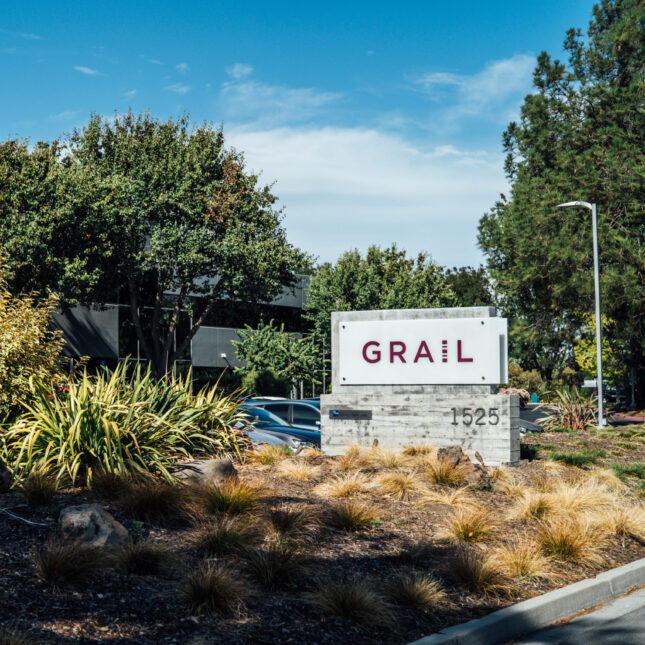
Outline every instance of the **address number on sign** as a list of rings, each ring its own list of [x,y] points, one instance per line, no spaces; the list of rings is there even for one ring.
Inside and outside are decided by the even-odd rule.
[[[452,407],[451,409],[453,417],[452,425],[463,425],[467,426],[474,425],[497,425],[500,419],[498,413],[499,408],[466,408],[460,409]]]

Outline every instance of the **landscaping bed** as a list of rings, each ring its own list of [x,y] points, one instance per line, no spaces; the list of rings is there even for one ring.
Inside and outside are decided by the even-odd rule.
[[[537,434],[523,439],[526,446],[553,444],[557,449],[541,448],[536,459],[517,468],[490,469],[494,488],[485,490],[463,486],[463,473],[428,451],[350,450],[346,456],[330,458],[314,454],[286,457],[273,449],[238,467],[239,483],[200,489],[180,484],[174,493],[159,481],[160,495],[138,489],[139,501],[133,502],[134,483],[124,492],[104,490],[70,489],[57,492],[45,506],[27,505],[20,491],[0,495],[0,506],[25,519],[45,526],[30,524],[0,512],[0,623],[37,642],[230,643],[405,643],[449,625],[480,617],[486,613],[645,556],[645,514],[638,475],[624,469],[645,460],[645,445],[636,438],[620,437],[586,432]],[[43,578],[43,561],[57,532],[57,515],[63,507],[95,502],[99,503],[129,530],[133,543],[156,549],[157,557],[148,575],[129,573],[121,551],[109,559],[99,558],[72,583]],[[204,578],[187,579],[206,564],[228,592],[210,607],[199,606]],[[547,460],[549,453],[582,450],[602,450],[606,454],[582,469]],[[637,444],[634,451],[620,446],[621,441]],[[40,575],[34,555],[41,553]],[[622,480],[608,467],[615,463]]]

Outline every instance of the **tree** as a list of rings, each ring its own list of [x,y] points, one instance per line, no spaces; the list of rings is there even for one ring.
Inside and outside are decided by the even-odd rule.
[[[275,380],[285,382],[293,389],[301,381],[320,383],[318,376],[319,367],[318,352],[312,336],[301,337],[295,334],[286,333],[282,324],[278,329],[271,320],[268,324],[261,323],[256,330],[249,326],[239,332],[240,341],[233,341],[238,359],[244,362],[244,366],[236,369],[243,377],[243,383],[260,381],[267,382],[266,375],[271,375]],[[244,376],[253,375],[253,379],[245,380]],[[271,391],[256,392],[263,394],[271,394]]]
[[[318,268],[311,281],[304,313],[305,318],[311,321],[319,341],[325,340],[329,348],[331,328],[331,311],[371,310],[403,308],[421,308],[451,306],[455,305],[455,295],[443,275],[442,268],[434,263],[426,253],[419,253],[416,258],[407,257],[406,252],[393,245],[389,248],[382,249],[376,246],[370,246],[364,258],[357,249],[343,253],[335,265],[327,262]]]
[[[3,266],[0,260],[0,418],[17,412],[20,406],[28,400],[30,391],[29,382],[32,376],[53,389],[65,381],[65,375],[61,368],[61,358],[64,342],[59,331],[52,331],[50,325],[52,313],[58,305],[57,298],[53,295],[40,300],[34,293],[19,297],[14,296],[7,291],[3,273]]]
[[[190,129],[188,117],[161,122],[144,113],[137,116],[130,113],[110,119],[92,116],[87,127],[73,133],[66,143],[38,144],[32,153],[24,142],[8,141],[0,148],[0,243],[8,250],[11,288],[16,291],[34,287],[56,291],[65,302],[98,303],[124,293],[143,353],[150,359],[155,377],[161,377],[188,346],[197,331],[221,301],[267,302],[294,282],[294,270],[310,260],[287,242],[280,213],[273,208],[276,199],[267,187],[259,186],[257,177],[245,171],[243,155],[225,148],[223,133],[207,124]],[[183,309],[189,309],[193,322],[183,330],[179,318]]]
[[[458,268],[446,269],[444,273],[447,282],[454,292],[459,306],[467,307],[480,306],[495,306],[495,298],[485,268],[482,266],[476,269],[473,267],[467,266]]]
[[[645,403],[645,255],[642,245],[645,229],[645,112],[642,107],[645,96],[645,23],[640,0],[604,0],[594,6],[586,40],[577,29],[568,31],[564,45],[569,55],[568,66],[542,52],[534,73],[534,91],[524,99],[520,121],[511,123],[505,132],[506,172],[513,186],[508,200],[504,195],[480,221],[479,242],[488,257],[488,268],[502,295],[507,315],[517,318],[512,327],[512,342],[524,367],[539,369],[544,377],[573,363],[573,342],[594,304],[591,229],[588,210],[555,208],[558,203],[579,199],[598,204],[602,303],[603,313],[616,322],[617,339],[628,346],[629,362],[637,370],[638,398]]]

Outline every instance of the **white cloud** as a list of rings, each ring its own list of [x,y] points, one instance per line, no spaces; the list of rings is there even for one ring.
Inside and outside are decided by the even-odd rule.
[[[97,75],[98,71],[94,69],[84,66],[74,66],[74,69],[79,72],[86,75]]]
[[[240,79],[244,78],[248,76],[252,73],[254,68],[251,65],[238,62],[226,68],[226,71],[228,75],[235,79]]]
[[[185,94],[190,91],[191,87],[180,83],[176,83],[164,88],[169,91],[181,94]]]
[[[0,29],[0,33],[8,34],[13,36],[27,40],[42,40],[41,36],[31,33],[13,32],[9,30],[4,29]]]
[[[179,72],[183,74],[189,70],[189,67],[187,63],[180,63],[175,66],[175,67]]]
[[[354,247],[364,249],[372,243],[386,245],[395,242],[412,253],[427,249],[440,263],[454,265],[477,264],[483,259],[476,245],[477,221],[506,188],[501,156],[483,151],[461,150],[454,146],[440,146],[424,148],[401,137],[376,130],[352,128],[306,128],[283,127],[263,130],[237,127],[226,132],[228,143],[244,152],[249,168],[262,173],[261,181],[268,183],[277,180],[274,191],[286,208],[286,225],[291,240],[301,248],[320,256],[321,260],[334,260],[341,252]]]
[[[146,62],[156,65],[161,65],[163,64],[160,60],[151,58],[146,58]]]
[[[134,90],[127,91],[124,93],[124,97],[129,98],[130,98],[136,95],[137,91],[136,89],[132,89]]]
[[[443,101],[450,102],[445,95],[445,88],[453,87],[456,92],[454,102],[449,109],[459,115],[478,115],[487,114],[506,122],[511,114],[515,112],[519,103],[530,90],[532,82],[532,72],[535,65],[535,57],[527,54],[517,54],[509,58],[491,62],[480,71],[471,75],[462,75],[446,72],[435,72],[426,74],[415,80],[421,85],[431,98],[439,98]]]
[[[327,106],[341,98],[340,94],[329,92],[320,92],[312,88],[291,88],[267,85],[253,80],[243,82],[228,82],[223,84],[221,94],[222,107],[225,115],[234,122],[251,121],[265,126],[299,122],[306,120],[319,113],[323,107]]]
[[[57,121],[68,120],[75,118],[79,112],[75,110],[66,109],[59,113],[50,115],[49,114],[48,119]]]

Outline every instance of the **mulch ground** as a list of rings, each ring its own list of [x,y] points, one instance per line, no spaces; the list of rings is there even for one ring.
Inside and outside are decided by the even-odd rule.
[[[168,643],[191,644],[223,643],[310,644],[407,643],[444,627],[479,617],[503,607],[645,556],[645,546],[634,539],[611,537],[603,551],[604,560],[599,567],[558,564],[558,580],[516,580],[511,592],[487,598],[464,591],[453,578],[449,562],[455,546],[440,538],[442,522],[452,509],[447,505],[394,501],[367,492],[363,497],[377,507],[379,520],[368,529],[352,534],[323,527],[314,544],[307,548],[305,574],[279,591],[264,591],[258,586],[245,614],[237,618],[193,614],[183,601],[180,591],[185,574],[198,568],[200,558],[189,542],[190,526],[143,526],[143,535],[172,549],[174,559],[161,576],[127,576],[110,569],[100,570],[85,584],[77,588],[53,589],[38,579],[32,559],[34,551],[56,534],[56,514],[64,506],[97,501],[85,490],[59,491],[48,508],[26,506],[20,492],[0,494],[0,506],[28,520],[47,525],[37,527],[0,512],[0,625],[11,624],[37,643]],[[313,589],[318,578],[346,579],[357,575],[378,590],[392,573],[410,569],[431,574],[441,580],[448,594],[448,604],[436,615],[397,605],[397,622],[391,627],[360,626],[350,621],[322,616],[302,599],[303,593]],[[299,482],[279,477],[271,467],[238,465],[241,480],[261,484],[266,505],[304,505],[324,514],[331,502],[310,492],[316,482]],[[588,433],[552,433],[525,437],[525,445],[552,444],[560,450],[576,450],[588,446],[607,450],[606,463],[645,461],[645,445],[637,442],[636,451],[617,447],[616,443],[628,439],[603,437]],[[409,563],[400,556],[407,545],[419,540],[431,540],[435,548],[423,562]],[[532,528],[526,520],[505,521],[492,541],[499,544]],[[474,490],[478,503],[503,512],[510,503],[508,496],[492,491]],[[137,528],[116,502],[102,505],[129,529]],[[540,458],[515,469],[520,476],[534,476],[545,468]],[[333,458],[313,457],[323,469],[323,480],[332,470]]]

